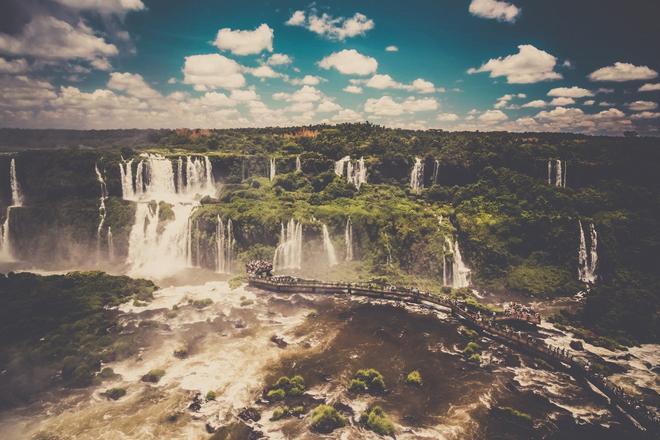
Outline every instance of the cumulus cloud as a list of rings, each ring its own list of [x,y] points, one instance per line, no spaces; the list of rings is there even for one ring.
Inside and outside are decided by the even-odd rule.
[[[628,63],[616,62],[614,65],[601,68],[591,73],[588,77],[591,81],[605,81],[620,82],[636,80],[646,80],[655,78],[659,75],[656,71],[646,66],[638,66]]]
[[[326,113],[335,112],[341,110],[342,108],[341,106],[327,99],[325,99],[321,102],[320,102],[316,109],[316,111],[322,113]]]
[[[273,70],[270,66],[266,65],[262,65],[255,68],[246,68],[245,71],[255,77],[260,78],[276,78],[282,75]]]
[[[518,98],[523,99],[527,97],[526,95],[522,93],[517,93],[519,94],[506,94],[499,98],[494,106],[495,109],[510,107],[510,101],[515,98]]]
[[[549,91],[546,95],[553,97],[565,97],[574,98],[593,97],[594,93],[589,90],[575,86],[571,87],[564,87],[554,88]]]
[[[396,116],[408,113],[412,113],[435,110],[438,108],[438,102],[433,98],[414,98],[410,97],[401,102],[396,101],[391,97],[386,95],[378,99],[372,98],[367,99],[364,105],[364,110],[368,113],[378,116]]]
[[[275,66],[285,65],[290,64],[292,63],[292,59],[289,55],[277,53],[274,53],[268,58],[267,63],[268,65]]]
[[[654,102],[648,101],[643,101],[639,100],[641,101],[637,101],[630,103],[628,103],[627,106],[630,110],[637,111],[642,111],[653,110],[657,108],[658,104]]]
[[[279,92],[272,95],[273,99],[277,100],[301,103],[304,102],[314,102],[319,101],[325,96],[319,90],[312,86],[305,85],[299,89],[292,93]]]
[[[521,107],[524,108],[542,108],[548,105],[547,104],[544,100],[533,100],[522,105]]]
[[[520,9],[514,5],[504,1],[494,0],[472,0],[469,6],[469,12],[473,15],[483,18],[491,19],[495,19],[499,21],[511,22],[515,22],[516,18],[520,15]]]
[[[117,47],[94,34],[93,30],[81,22],[74,26],[66,22],[50,16],[36,16],[16,35],[0,34],[0,53],[29,56],[50,60],[82,59],[90,61],[104,59],[118,54]]]
[[[184,78],[183,82],[194,86],[196,90],[203,91],[210,89],[220,88],[231,89],[240,88],[245,85],[245,79],[242,73],[242,66],[235,61],[223,56],[219,54],[207,54],[205,55],[196,55],[185,57],[185,61],[183,69]]]
[[[477,118],[482,122],[488,124],[492,124],[508,120],[508,116],[500,110],[488,110],[482,114]]]
[[[564,106],[571,105],[575,104],[575,100],[573,98],[567,97],[556,97],[548,104],[551,106]]]
[[[357,94],[361,94],[363,91],[364,90],[360,87],[355,85],[348,85],[342,90],[348,93]]]
[[[384,49],[388,52],[397,52],[399,51],[398,47],[394,45],[389,45],[391,46],[388,46]]]
[[[25,73],[28,69],[28,62],[24,59],[7,60],[1,57],[0,58],[0,73],[12,74]]]
[[[262,24],[254,30],[233,30],[229,28],[224,28],[219,30],[214,44],[218,49],[229,51],[236,55],[249,55],[258,54],[264,51],[273,52],[273,38],[274,34],[273,29],[266,24]]]
[[[396,89],[425,94],[432,93],[438,90],[432,82],[419,78],[408,84],[401,83],[395,80],[389,74],[375,74],[370,79],[364,80],[351,80],[352,85],[357,85],[361,84],[367,87],[381,90],[388,89]]]
[[[145,6],[141,0],[54,0],[55,2],[74,9],[85,10],[93,10],[102,13],[123,13],[131,11],[137,11],[144,10]]]
[[[145,82],[144,78],[140,74],[112,72],[110,76],[107,87],[114,90],[124,91],[129,95],[144,99],[148,99],[159,98],[161,95]]]
[[[311,75],[305,75],[302,79],[296,78],[290,80],[289,82],[294,85],[307,85],[314,86],[319,84],[323,81],[325,81],[325,79],[319,76]]]
[[[660,91],[660,83],[656,83],[654,84],[650,83],[646,83],[640,87],[638,91],[641,92]]]
[[[508,83],[526,84],[552,80],[561,79],[562,75],[554,70],[557,63],[557,58],[550,54],[531,45],[519,45],[517,54],[499,58],[491,59],[478,68],[470,68],[467,73],[471,74],[489,72],[491,78],[505,76]]]
[[[452,113],[439,113],[436,118],[437,121],[442,122],[453,122],[458,120],[459,118],[460,117],[456,114]]]
[[[285,24],[292,26],[299,26],[326,38],[334,40],[343,40],[349,37],[353,37],[363,35],[368,31],[374,28],[375,22],[363,14],[357,13],[351,18],[339,17],[335,18],[325,12],[320,16],[315,13],[306,14],[302,11],[297,9]]]
[[[377,70],[378,64],[376,59],[362,54],[354,49],[345,49],[338,52],[335,52],[324,58],[318,63],[319,67],[328,70],[332,68],[343,74],[350,75],[358,75],[363,76],[371,74]]]
[[[630,118],[638,120],[645,119],[653,119],[660,118],[660,112],[656,112],[644,111],[642,112],[633,114]]]
[[[587,100],[583,102],[584,105],[591,106],[595,104],[595,100]]]

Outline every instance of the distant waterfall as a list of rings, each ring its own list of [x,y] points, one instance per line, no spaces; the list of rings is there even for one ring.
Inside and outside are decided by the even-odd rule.
[[[295,164],[296,168],[296,172],[301,173],[302,171],[302,166],[301,162],[300,155],[297,155],[296,158],[296,162]]]
[[[226,227],[220,216],[217,217],[216,234],[216,253],[217,257],[216,266],[216,272],[226,274],[231,273],[233,257],[233,251],[235,242],[232,227],[232,220],[228,218]]]
[[[326,255],[327,260],[330,267],[334,266],[338,264],[338,262],[335,249],[333,244],[326,224],[322,224],[323,246],[324,251]]]
[[[432,184],[437,184],[437,180],[439,171],[439,162],[438,160],[434,160],[434,165],[432,177]]]
[[[108,259],[110,262],[114,261],[115,257],[115,251],[113,238],[112,231],[110,226],[108,226],[107,233],[107,241],[108,255]]]
[[[556,160],[548,160],[547,165],[548,173],[547,180],[549,185],[553,185],[557,187],[566,188],[566,180],[567,166],[566,162],[558,159]]]
[[[200,196],[215,196],[215,183],[213,177],[212,165],[208,157],[188,157],[176,159],[176,174],[173,162],[169,159],[159,155],[148,155],[140,159],[137,166],[134,181],[124,185],[124,176],[129,176],[128,170],[120,165],[123,170],[122,181],[123,197],[137,202],[134,224],[129,235],[129,245],[127,262],[130,275],[160,278],[171,275],[184,268],[192,265],[192,240],[190,216],[198,205]],[[164,202],[163,209],[159,202]]]
[[[457,239],[451,240],[447,237],[443,247],[445,254],[443,257],[443,285],[452,287],[453,288],[459,288],[468,287],[470,284],[470,277],[471,271],[464,262]],[[451,265],[450,267],[447,261],[450,252],[451,254]]]
[[[356,161],[355,162],[351,160],[351,156],[346,156],[335,162],[335,174],[343,178],[345,172],[347,182],[352,184],[359,190],[362,184],[367,183],[367,168],[363,157]]]
[[[352,261],[354,258],[353,235],[353,228],[351,219],[348,217],[346,223],[344,236],[345,240],[345,245],[346,249],[345,256],[345,261]]]
[[[97,260],[101,259],[101,235],[103,227],[105,222],[106,216],[106,199],[108,198],[108,194],[106,182],[97,165],[95,163],[95,173],[100,186],[99,215],[99,222],[97,228],[97,244]]]
[[[24,199],[17,176],[16,169],[16,163],[15,158],[12,158],[10,162],[10,168],[9,172],[10,184],[12,198],[6,212],[6,218],[2,225],[0,233],[0,261],[14,261],[13,251],[11,243],[10,230],[10,220],[12,208],[23,206]]]
[[[133,180],[132,165],[133,161],[132,159],[126,162],[119,163],[121,181],[122,189],[122,195],[124,199],[129,200],[134,199],[135,193],[133,184]]]
[[[578,257],[578,272],[579,280],[587,284],[593,284],[597,281],[597,276],[596,272],[598,263],[597,245],[598,236],[594,224],[590,223],[588,227],[589,239],[589,249],[587,252],[587,243],[585,229],[579,219],[579,225],[580,239]]]
[[[421,158],[417,157],[415,159],[415,163],[411,171],[410,184],[411,189],[417,194],[419,194],[423,188],[424,182],[423,184],[424,170],[424,164]]]
[[[269,177],[270,181],[273,181],[275,179],[277,171],[276,166],[276,162],[274,158],[271,158],[270,161],[269,173]]]
[[[303,230],[302,224],[291,218],[287,225],[281,224],[280,242],[275,251],[273,266],[275,270],[283,269],[300,269],[302,261],[302,252]]]

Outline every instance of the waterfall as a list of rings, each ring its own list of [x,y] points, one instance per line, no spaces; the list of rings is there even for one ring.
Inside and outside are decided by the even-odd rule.
[[[98,183],[99,182],[101,193],[100,191],[99,212],[99,224],[98,222],[96,237],[97,235],[97,244],[96,242],[97,250],[97,260],[100,260],[101,246],[101,235],[105,220],[106,216],[106,199],[108,198],[108,194],[106,182],[97,165],[95,163],[95,172]]]
[[[13,250],[11,245],[10,228],[11,208],[23,206],[24,199],[17,176],[16,169],[16,163],[15,158],[12,158],[10,162],[9,179],[10,177],[11,198],[10,205],[7,207],[5,220],[0,229],[0,261],[14,261]]]
[[[107,233],[107,243],[108,255],[108,259],[110,262],[114,261],[115,257],[115,253],[113,237],[111,228],[112,227],[108,226]]]
[[[274,255],[273,266],[276,270],[281,269],[300,269],[302,261],[302,251],[303,229],[302,224],[291,218],[287,225],[281,224],[280,240]]]
[[[216,249],[217,255],[216,268],[216,272],[226,274],[231,273],[233,254],[233,250],[235,242],[233,235],[231,218],[227,220],[226,228],[220,216],[217,216],[216,235]]]
[[[276,175],[276,162],[274,158],[271,158],[270,160],[270,164],[269,177],[270,181],[273,181],[275,179]]]
[[[330,267],[334,266],[338,264],[338,262],[335,249],[333,244],[326,224],[322,224],[323,246],[324,251],[326,255],[327,260]]]
[[[345,172],[347,182],[355,186],[355,188],[359,190],[362,184],[367,183],[367,168],[363,157],[354,162],[351,160],[351,156],[346,156],[335,162],[335,174],[343,178]]]
[[[566,162],[559,159],[553,160],[549,159],[547,165],[548,174],[547,181],[549,185],[553,185],[557,187],[566,188],[566,176],[567,166]]]
[[[122,194],[123,198],[127,200],[131,200],[135,198],[135,193],[133,185],[133,180],[132,167],[133,159],[126,162],[119,163],[121,182],[122,190]]]
[[[449,238],[445,238],[445,242],[443,246],[443,286],[449,286],[453,288],[459,288],[468,287],[470,284],[470,275],[471,271],[464,262],[457,239],[451,240]],[[447,259],[451,254],[451,266],[449,266]]]
[[[411,172],[410,182],[410,186],[414,193],[419,194],[423,188],[424,182],[423,184],[424,170],[424,164],[421,158],[417,157],[415,159],[415,163]]]
[[[587,243],[585,230],[580,220],[579,221],[579,225],[580,239],[578,257],[578,274],[579,280],[587,284],[593,284],[597,281],[597,276],[596,272],[598,263],[597,244],[597,233],[594,224],[590,223],[588,227],[589,237],[589,251],[587,251]]]
[[[302,171],[302,166],[301,162],[300,155],[297,155],[296,158],[296,162],[295,164],[296,168],[296,172],[301,173]]]
[[[434,167],[432,177],[432,184],[437,184],[437,180],[439,171],[439,162],[438,160],[434,160]]]
[[[345,261],[352,261],[354,258],[353,235],[353,231],[352,222],[349,216],[346,222],[344,238],[345,238],[345,244],[346,250],[345,257]]]
[[[193,266],[192,251],[192,222],[190,218],[202,196],[215,196],[215,183],[213,177],[212,165],[208,157],[184,157],[176,160],[176,174],[173,162],[169,159],[159,155],[145,155],[138,163],[135,178],[135,193],[123,191],[124,198],[130,197],[137,202],[134,224],[129,235],[129,245],[127,262],[130,275],[160,278],[171,275],[186,267]],[[122,188],[132,188],[132,183],[125,185],[122,180]],[[162,213],[166,220],[159,219]],[[124,169],[125,176],[130,174]],[[167,212],[160,211],[167,208]]]

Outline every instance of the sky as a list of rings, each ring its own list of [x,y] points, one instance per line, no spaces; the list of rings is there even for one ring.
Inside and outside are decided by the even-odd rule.
[[[0,9],[0,126],[34,128],[218,128],[284,126],[368,121],[385,126],[416,129],[542,131],[557,131],[618,135],[629,129],[644,135],[660,135],[660,25],[660,2],[648,0],[416,0],[405,2],[384,0],[315,2],[248,0],[1,0]]]

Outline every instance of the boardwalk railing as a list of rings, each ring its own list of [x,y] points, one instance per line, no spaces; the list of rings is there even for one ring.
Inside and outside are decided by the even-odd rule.
[[[542,359],[557,368],[570,374],[575,377],[585,379],[609,398],[611,405],[631,419],[637,428],[654,434],[660,432],[660,419],[639,400],[631,396],[604,376],[593,369],[589,362],[571,355],[568,351],[551,345],[542,340],[520,332],[515,332],[506,327],[499,325],[496,320],[472,311],[463,302],[451,299],[446,296],[416,289],[367,283],[328,282],[283,276],[284,277],[249,277],[249,285],[265,290],[282,293],[303,293],[337,295],[353,295],[400,302],[420,304],[439,311],[449,311],[460,320],[492,338],[534,356]]]

